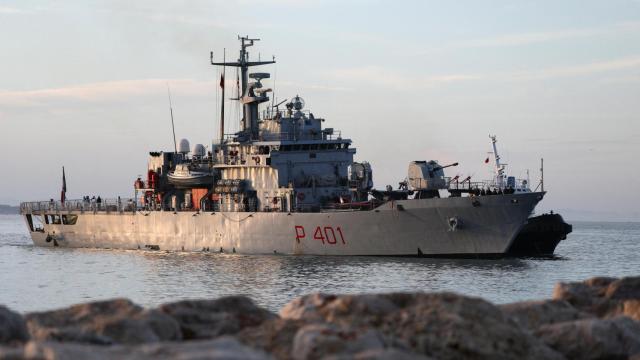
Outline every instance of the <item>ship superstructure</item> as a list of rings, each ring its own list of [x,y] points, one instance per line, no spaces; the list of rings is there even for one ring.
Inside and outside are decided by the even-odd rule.
[[[202,144],[197,144],[192,152],[186,139],[181,140],[178,152],[155,152],[150,154],[147,181],[138,183],[138,192],[143,193],[144,203],[154,209],[219,211],[312,212],[338,204],[366,201],[372,185],[372,172],[369,163],[357,163],[352,160],[357,150],[351,147],[351,140],[342,138],[340,133],[331,128],[323,128],[323,119],[304,109],[304,100],[297,95],[287,102],[284,110],[271,104],[268,95],[272,90],[263,86],[262,81],[270,78],[270,74],[263,72],[249,73],[249,69],[256,66],[271,64],[276,61],[250,61],[247,49],[259,40],[241,36],[241,48],[238,60],[234,62],[210,62],[214,65],[239,68],[240,97],[232,99],[242,103],[241,129],[238,133],[224,135],[224,126],[221,126],[221,138],[211,144],[211,151],[207,152]],[[266,107],[261,113],[259,106],[266,103]]]
[[[23,203],[22,210],[35,244],[47,246],[92,247],[284,254],[481,256],[506,254],[544,192],[533,192],[504,173],[495,146],[497,176],[484,193],[478,192],[478,183],[445,176],[445,169],[459,164],[440,165],[436,160],[419,160],[410,162],[407,175],[397,189],[373,190],[373,172],[370,163],[354,161],[355,150],[350,139],[342,137],[339,131],[323,126],[324,120],[306,109],[303,98],[298,95],[277,105],[270,101],[269,93],[273,91],[262,83],[271,77],[267,72],[248,72],[253,67],[271,64],[276,61],[251,61],[247,49],[259,39],[240,37],[240,52],[237,61],[211,62],[214,66],[235,67],[239,70],[239,94],[235,99],[243,106],[239,132],[225,135],[222,113],[220,138],[213,141],[210,148],[198,143],[192,148],[185,138],[171,151],[150,152],[146,179],[135,180],[136,198],[108,200],[98,203],[86,200],[74,201]]]

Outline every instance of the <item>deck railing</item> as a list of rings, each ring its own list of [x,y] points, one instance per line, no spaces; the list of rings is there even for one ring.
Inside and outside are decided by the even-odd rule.
[[[100,203],[92,199],[88,201],[84,200],[68,200],[64,202],[56,201],[24,202],[20,204],[21,213],[28,213],[63,212],[93,212],[116,213],[128,213],[157,211],[186,212],[209,211],[220,212],[218,211],[231,212],[253,212],[257,211],[257,206],[255,202],[250,202],[246,204],[238,204],[233,201],[226,201],[211,203],[205,203],[201,209],[197,209],[192,207],[186,208],[180,206],[175,209],[167,204],[145,204],[132,198],[101,199]]]
[[[144,209],[140,205],[136,203],[135,199],[129,198],[116,198],[114,199],[103,199],[99,202],[95,199],[86,200],[78,199],[62,201],[55,201],[55,200],[35,202],[24,202],[20,204],[20,210],[24,213],[62,211],[78,211],[82,212],[89,211],[98,212],[96,211],[107,212],[133,212]]]
[[[461,181],[457,182],[449,177],[445,177],[445,181],[448,185],[448,189],[456,190],[483,189],[488,189],[495,190],[499,189],[503,190],[509,187],[505,181],[501,186],[494,180],[472,181],[467,181],[463,182]],[[524,191],[529,190],[530,192],[528,181],[525,179],[516,179],[511,189]]]

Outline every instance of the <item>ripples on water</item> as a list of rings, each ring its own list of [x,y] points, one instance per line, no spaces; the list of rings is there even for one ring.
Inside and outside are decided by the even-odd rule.
[[[483,260],[371,257],[269,256],[257,256],[149,251],[43,248],[33,247],[20,216],[0,216],[0,303],[20,311],[51,309],[85,301],[127,296],[139,304],[150,306],[186,298],[214,298],[225,295],[240,294],[248,295],[261,305],[275,311],[295,297],[313,292],[350,293],[402,291],[452,291],[485,298],[498,303],[550,297],[555,282],[581,280],[593,276],[623,276],[640,274],[640,259],[637,254],[640,237],[640,223],[574,223],[574,232],[559,245],[554,259],[517,259]]]

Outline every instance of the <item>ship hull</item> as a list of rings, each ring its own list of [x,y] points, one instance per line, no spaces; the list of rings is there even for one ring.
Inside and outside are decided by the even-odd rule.
[[[498,256],[506,253],[537,203],[543,198],[543,192],[468,198],[441,198],[392,201],[370,211],[339,211],[312,213],[248,212],[168,212],[159,211],[109,212],[74,211],[78,218],[74,225],[44,224],[44,231],[31,231],[32,239],[36,246],[46,246],[133,249],[149,249],[179,251],[203,251],[248,254],[346,255],[429,256]],[[63,211],[22,212],[29,227],[27,216],[41,217],[45,215],[70,213]]]

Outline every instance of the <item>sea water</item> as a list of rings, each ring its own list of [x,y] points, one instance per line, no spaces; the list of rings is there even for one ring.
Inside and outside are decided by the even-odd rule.
[[[382,292],[449,291],[480,297],[499,303],[551,297],[554,286],[559,281],[580,281],[593,276],[623,276],[640,275],[640,223],[573,222],[573,232],[557,246],[555,258],[491,259],[436,259],[424,258],[249,255],[128,250],[73,249],[33,246],[21,217],[17,215],[0,215],[0,303],[21,312],[55,309],[77,303],[125,296],[142,305],[151,306],[182,299],[210,299],[228,295],[247,295],[260,305],[275,311],[296,297],[315,292],[348,294]]]

